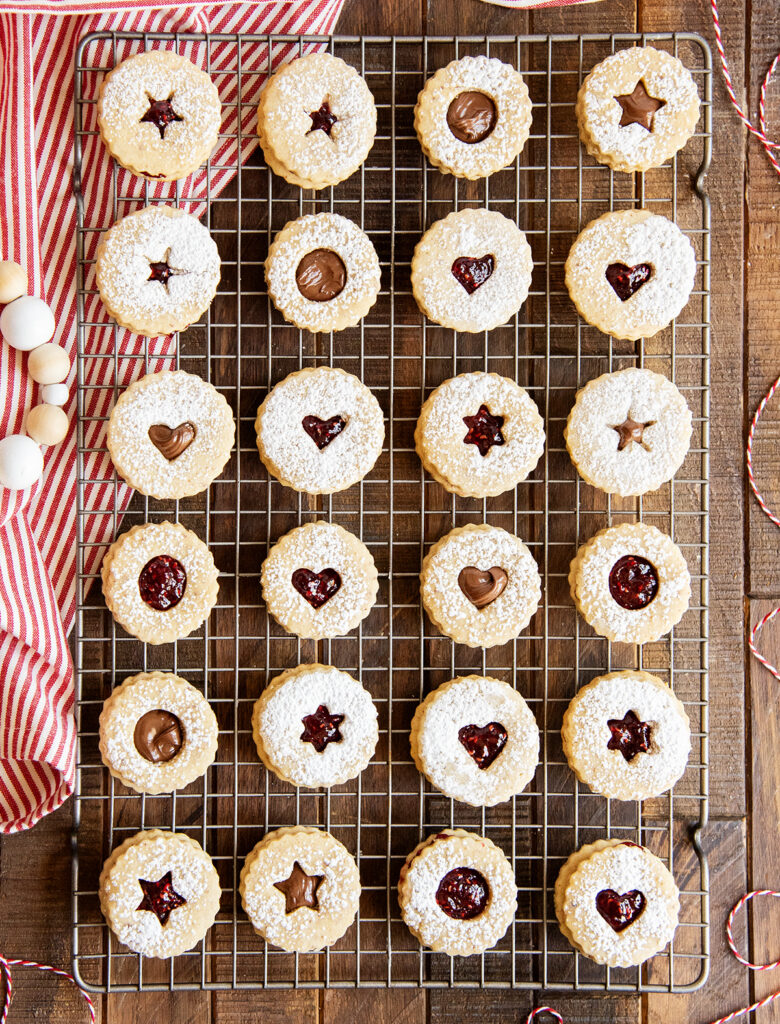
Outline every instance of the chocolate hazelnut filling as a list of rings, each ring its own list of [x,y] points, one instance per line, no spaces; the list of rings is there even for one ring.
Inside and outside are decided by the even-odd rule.
[[[469,144],[474,144],[482,141],[492,133],[497,122],[497,113],[495,105],[491,97],[479,91],[464,91],[456,96],[451,102],[447,111],[446,120],[451,132],[459,141]]]
[[[296,283],[301,294],[310,301],[323,302],[333,299],[343,291],[347,280],[346,268],[340,256],[332,250],[320,248],[307,253],[300,261],[296,269]]]
[[[183,730],[179,719],[168,711],[161,709],[153,709],[141,716],[136,723],[133,736],[135,748],[144,759],[152,763],[166,763],[174,759],[180,751],[184,742]]]

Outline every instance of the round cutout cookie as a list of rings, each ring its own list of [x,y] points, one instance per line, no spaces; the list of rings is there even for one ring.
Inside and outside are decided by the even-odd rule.
[[[398,889],[401,914],[406,925],[423,946],[454,956],[466,956],[481,953],[497,944],[512,924],[517,906],[517,888],[511,864],[499,847],[486,837],[460,829],[445,828],[420,843],[408,856],[400,874]]]
[[[569,583],[573,600],[579,612],[597,633],[614,642],[642,644],[657,640],[671,630],[687,611],[691,596],[690,575],[684,555],[668,535],[645,523],[625,523],[600,531],[580,547],[570,566]]]
[[[597,677],[578,691],[565,712],[562,729],[563,749],[568,762],[578,779],[596,793],[618,800],[643,800],[658,796],[671,788],[685,772],[691,747],[690,724],[684,707],[664,681],[645,671],[621,670]]]
[[[268,291],[276,307],[286,319],[300,328],[315,332],[339,331],[359,323],[376,301],[380,287],[380,266],[376,251],[368,236],[352,221],[340,215],[322,212],[303,216],[286,224],[276,236],[269,249],[265,264],[265,272]]]
[[[123,166],[135,174],[153,179],[174,180],[186,177],[206,162],[216,146],[221,122],[221,105],[217,89],[210,77],[186,58],[168,50],[154,50],[130,57],[112,69],[102,82],[98,98],[97,115],[101,135],[110,154]]]
[[[696,277],[696,254],[688,237],[671,220],[644,210],[624,210],[606,213],[586,226],[573,243],[565,265],[565,278],[570,297],[582,318],[605,333],[620,339],[633,340],[654,335],[666,327],[681,313],[688,301]]]
[[[165,521],[157,524],[148,523],[135,526],[118,537],[109,548],[103,560],[101,574],[106,605],[116,621],[129,633],[146,643],[156,645],[177,640],[190,634],[207,619],[218,598],[218,572],[210,551],[195,533],[178,524]]]
[[[337,184],[352,175],[365,160],[374,142],[377,117],[374,99],[365,81],[352,66],[328,53],[311,53],[282,65],[268,80],[262,91],[258,111],[258,135],[266,161],[272,170],[292,184],[305,188],[320,189]]]
[[[177,499],[199,493],[209,487],[229,460],[235,439],[235,425],[232,412],[225,398],[209,383],[181,369],[150,374],[131,384],[120,396],[110,415],[106,443],[117,473],[128,483],[143,494],[160,499]]]
[[[554,890],[555,908],[562,934],[580,952],[597,963],[613,967],[631,967],[642,963],[665,948],[674,936],[679,920],[679,893],[673,877],[661,860],[645,848],[617,839],[607,839],[585,845],[569,857],[559,873]]]
[[[270,615],[287,631],[306,639],[320,639],[345,635],[358,626],[374,605],[378,589],[378,573],[373,559],[367,547],[354,535],[337,525],[323,521],[316,521],[293,529],[279,539],[271,548],[261,567],[262,596]]]
[[[356,377],[337,368],[323,366],[295,371],[274,386],[258,409],[255,427],[260,458],[270,473],[284,484],[298,491],[311,494],[332,493],[346,489],[358,482],[370,471],[381,453],[385,435],[383,411],[373,393]]]
[[[240,878],[240,893],[243,907],[254,929],[269,943],[291,952],[310,952],[333,945],[350,927],[358,910],[361,888],[357,864],[347,849],[331,834],[321,829],[303,826],[292,826],[267,833],[247,856]]]
[[[473,806],[494,806],[521,792],[534,777],[539,758],[539,730],[533,714],[520,693],[507,683],[492,677],[472,675],[450,680],[429,693],[417,709],[412,720],[410,741],[412,756],[419,771],[445,795]]]
[[[194,948],[204,937],[218,915],[221,894],[219,877],[211,859],[196,841],[183,834],[154,829],[137,833],[115,848],[104,864],[99,881],[99,898],[101,910],[110,928],[120,942],[135,952],[148,957],[169,958]]]
[[[660,166],[682,149],[693,134],[699,119],[700,104],[698,90],[691,74],[679,60],[667,52],[649,46],[624,49],[611,55],[597,65],[585,79],[578,93],[576,112],[581,138],[590,154],[616,171],[633,172]]]
[[[692,429],[692,415],[684,397],[673,383],[662,375],[643,368],[632,367],[603,375],[589,382],[577,392],[575,404],[568,416],[564,436],[570,456],[580,476],[588,483],[606,492],[626,496],[640,495],[657,489],[673,478],[688,453]]]
[[[541,596],[541,580],[536,562],[525,544],[517,537],[500,528],[484,524],[470,524],[452,530],[435,543],[423,560],[421,575],[421,601],[435,627],[456,642],[471,647],[490,647],[510,642],[526,628],[537,609]]]
[[[527,86],[521,74],[510,65],[486,56],[465,56],[436,71],[419,94],[415,110],[414,124],[422,149],[429,160],[443,172],[470,179],[486,177],[511,164],[524,147],[530,133],[532,108]]]
[[[468,208],[451,213],[431,226],[416,245],[411,266],[411,279],[414,296],[421,311],[433,322],[457,331],[476,333],[490,330],[509,321],[520,309],[527,298],[531,283],[533,264],[531,249],[524,233],[515,223],[496,211]]]
[[[255,704],[252,719],[253,736],[260,758],[266,767],[282,779],[294,785],[313,788],[338,785],[356,777],[367,767],[374,753],[378,739],[377,711],[370,694],[356,679],[335,667],[319,664],[303,664],[282,673],[270,681]]]
[[[536,405],[527,392],[512,380],[494,373],[472,372],[446,380],[433,391],[423,405],[415,432],[415,447],[425,469],[447,490],[465,497],[495,496],[513,488],[532,472],[543,452],[545,441],[544,424]]]
[[[177,208],[160,205],[143,208],[117,221],[102,238],[97,250],[96,279],[101,299],[108,312],[120,326],[141,335],[151,337],[182,331],[198,320],[209,307],[215,295],[220,278],[220,259],[216,244],[205,226],[194,217]]]
[[[128,678],[114,690],[105,702],[99,718],[100,748],[102,760],[114,777],[137,792],[153,794],[164,793],[184,788],[204,774],[215,758],[218,744],[218,727],[215,715],[203,694],[181,677],[170,673],[153,671],[141,673]]]

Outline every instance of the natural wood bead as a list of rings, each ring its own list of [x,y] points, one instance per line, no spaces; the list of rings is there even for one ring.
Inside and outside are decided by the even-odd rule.
[[[27,290],[28,282],[27,274],[20,265],[12,261],[0,261],[0,304],[6,304],[11,302],[25,294]]]
[[[43,404],[31,409],[27,415],[26,428],[27,432],[32,439],[39,444],[49,446],[58,444],[66,437],[68,429],[68,417],[61,407]]]
[[[59,345],[52,343],[47,343],[32,351],[28,360],[28,371],[33,380],[42,385],[55,384],[65,380],[70,370],[70,359],[67,352]]]

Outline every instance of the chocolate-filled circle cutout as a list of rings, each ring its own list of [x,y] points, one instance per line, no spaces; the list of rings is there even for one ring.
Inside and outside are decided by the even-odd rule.
[[[458,920],[471,920],[482,914],[489,902],[490,892],[488,883],[484,876],[473,868],[462,866],[450,870],[441,880],[436,892],[436,901],[441,910],[449,917]]]
[[[609,575],[609,589],[613,598],[620,607],[629,610],[640,610],[648,606],[656,596],[659,584],[657,571],[649,561],[638,555],[624,555],[614,564]]]
[[[303,297],[313,302],[326,302],[338,296],[344,289],[347,279],[347,270],[341,257],[334,250],[319,248],[305,254],[298,264],[295,275],[298,288]]]
[[[141,598],[148,605],[159,612],[174,608],[181,600],[186,588],[187,576],[184,565],[171,555],[160,555],[148,561],[139,574],[138,584]]]
[[[135,748],[144,759],[152,763],[166,763],[174,759],[180,751],[184,742],[184,732],[180,720],[173,714],[163,709],[153,709],[141,716],[136,723],[133,736]]]
[[[451,132],[458,140],[467,144],[476,144],[487,138],[493,131],[497,122],[497,113],[494,101],[490,96],[478,91],[464,91],[456,96],[450,103],[447,111],[446,120]]]

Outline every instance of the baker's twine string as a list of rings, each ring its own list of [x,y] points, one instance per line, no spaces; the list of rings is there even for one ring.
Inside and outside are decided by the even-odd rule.
[[[735,92],[725,51],[721,31],[718,4],[718,0],[711,0],[715,36],[727,89],[732,103],[738,115],[749,132],[761,142],[774,169],[780,176],[780,161],[778,154],[780,143],[769,138],[766,117],[766,96],[768,88],[780,62],[780,52],[776,55],[767,72],[762,84],[759,97],[759,126],[755,127],[742,109]]]
[[[774,382],[759,404],[752,419],[747,439],[746,454],[748,477],[751,488],[761,509],[776,526],[780,527],[780,518],[770,509],[758,487],[755,477],[753,465],[753,447],[756,430],[760,419],[767,405],[771,400],[780,386],[780,376]],[[774,677],[780,681],[780,671],[762,655],[757,646],[756,639],[761,629],[775,618],[780,612],[780,607],[772,610],[752,627],[748,640],[749,647],[753,655]]]
[[[39,970],[57,975],[65,978],[75,986],[86,1001],[90,1017],[91,1024],[95,1024],[96,1017],[93,1003],[88,993],[82,988],[71,974],[61,969],[34,961],[19,959],[10,959],[0,955],[0,969],[4,983],[5,990],[2,1008],[0,1015],[0,1024],[6,1024],[12,999],[13,989],[11,966],[33,967]]]
[[[526,1021],[526,1024],[532,1024],[537,1015],[544,1014],[548,1014],[556,1019],[561,1024],[563,1024],[563,1019],[559,1013],[550,1007],[542,1006],[532,1011],[529,1015]]]

